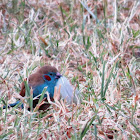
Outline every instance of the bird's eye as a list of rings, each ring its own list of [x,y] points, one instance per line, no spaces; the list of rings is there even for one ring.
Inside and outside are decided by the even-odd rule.
[[[50,73],[51,76],[54,74]]]

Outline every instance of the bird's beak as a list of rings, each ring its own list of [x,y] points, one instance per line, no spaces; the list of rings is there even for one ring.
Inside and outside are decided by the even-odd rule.
[[[57,72],[55,78],[58,79],[62,76],[59,72]]]

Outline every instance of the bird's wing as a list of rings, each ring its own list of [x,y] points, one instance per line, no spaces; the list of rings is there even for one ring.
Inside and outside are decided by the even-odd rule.
[[[25,96],[25,86],[23,81],[21,85],[21,90],[19,94],[23,97]]]

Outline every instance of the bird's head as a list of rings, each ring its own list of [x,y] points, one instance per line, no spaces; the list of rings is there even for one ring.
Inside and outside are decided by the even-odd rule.
[[[46,84],[47,83],[49,86],[51,84],[55,86],[58,80],[62,75],[58,72],[48,72],[47,74],[43,74],[43,78]]]

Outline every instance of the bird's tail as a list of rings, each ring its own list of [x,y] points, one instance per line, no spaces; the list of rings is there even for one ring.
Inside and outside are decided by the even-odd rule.
[[[4,105],[3,108],[4,109],[8,108],[13,107],[21,103],[20,99],[19,101],[14,102],[16,103],[8,104],[8,106]],[[23,108],[23,104],[21,104],[20,107]]]

